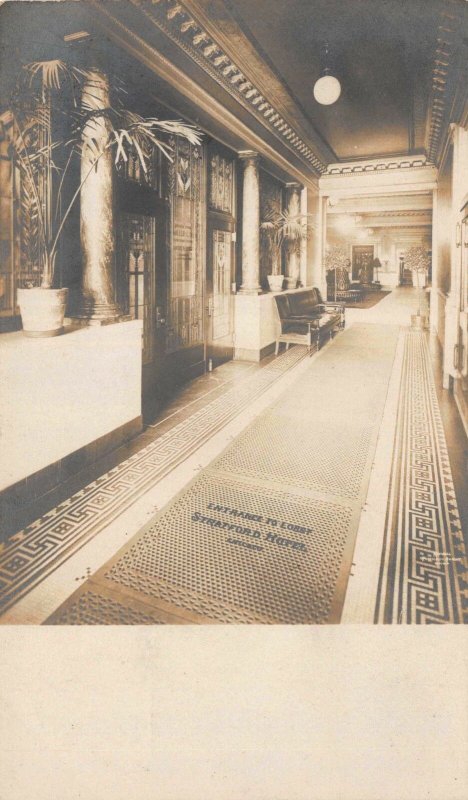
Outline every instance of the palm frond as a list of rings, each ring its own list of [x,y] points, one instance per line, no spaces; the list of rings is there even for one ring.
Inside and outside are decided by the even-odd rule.
[[[124,162],[131,156],[139,159],[143,172],[147,173],[156,148],[166,158],[172,161],[173,149],[171,138],[181,136],[194,146],[201,144],[201,133],[195,126],[178,120],[161,120],[154,117],[145,117],[122,108],[119,94],[128,92],[115,76],[111,81],[114,106],[102,108],[101,82],[97,73],[67,64],[59,59],[32,62],[23,66],[22,75],[12,97],[13,114],[9,124],[9,139],[21,177],[23,249],[29,253],[28,263],[42,270],[42,285],[51,285],[58,244],[71,210],[78,198],[83,185],[106,152],[113,150],[115,163]],[[63,210],[61,204],[64,181],[74,154],[84,154],[88,151],[89,165]],[[67,119],[66,134],[60,139],[52,137],[51,108]],[[54,94],[65,86],[72,92],[61,97],[62,103],[53,103]],[[52,157],[56,148],[63,149],[64,160],[57,165]],[[57,176],[52,187],[52,175]]]
[[[89,74],[85,71],[67,64],[59,59],[39,61],[29,63],[22,66],[29,77],[30,86],[34,82],[35,78],[39,78],[41,88],[50,89],[60,89],[64,78],[71,80],[76,80],[78,76],[85,77]]]

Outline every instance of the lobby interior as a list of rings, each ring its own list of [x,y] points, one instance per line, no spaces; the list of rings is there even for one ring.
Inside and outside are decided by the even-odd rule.
[[[454,624],[468,620],[468,19],[464,0],[255,0],[81,0],[71,3],[10,3],[1,7],[0,266],[1,475],[0,496],[0,623],[5,625],[274,624]],[[63,336],[25,337],[16,292],[36,279],[33,265],[22,258],[27,234],[22,191],[11,149],[11,96],[23,65],[58,59],[98,81],[92,120],[105,120],[118,88],[131,111],[146,119],[181,120],[201,133],[198,142],[168,132],[147,173],[135,148],[125,160],[112,156],[106,194],[100,161],[69,215],[57,254],[55,285],[69,289]],[[266,222],[288,217],[304,231],[293,247],[285,240],[276,253],[276,271],[283,273],[283,290],[270,290],[274,251]],[[281,301],[290,309],[315,286],[322,296],[310,319],[280,322]],[[314,88],[320,76],[337,77],[341,92],[335,102],[318,102]],[[51,110],[65,108],[65,83],[52,92]],[[427,270],[411,270],[414,250],[427,256]],[[72,198],[80,181],[72,170],[69,191]]]

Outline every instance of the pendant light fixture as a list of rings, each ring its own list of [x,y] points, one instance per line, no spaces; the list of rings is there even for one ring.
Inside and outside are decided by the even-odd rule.
[[[315,100],[322,105],[330,105],[336,102],[341,94],[341,85],[338,79],[331,74],[329,51],[329,44],[325,43],[324,48],[324,52],[322,74],[320,78],[315,83],[313,91]]]

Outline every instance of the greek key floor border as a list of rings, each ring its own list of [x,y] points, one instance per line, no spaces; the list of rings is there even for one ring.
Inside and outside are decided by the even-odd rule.
[[[426,338],[422,332],[408,331],[406,337],[390,486],[375,616],[375,623],[418,624],[468,623],[468,565],[447,448]]]
[[[95,480],[45,515],[10,538],[0,557],[0,612],[6,610],[58,567],[169,472],[272,385],[282,375],[301,361],[307,354],[306,347],[296,346],[275,358],[272,362],[255,373],[235,382],[232,388],[172,428],[138,452]]]

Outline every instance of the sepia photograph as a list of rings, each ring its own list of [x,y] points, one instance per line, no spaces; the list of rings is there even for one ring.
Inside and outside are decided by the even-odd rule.
[[[16,687],[2,732],[7,743],[64,712],[63,770],[35,785],[34,754],[30,772],[6,750],[7,800],[212,800],[464,800],[468,778],[458,751],[467,741],[465,639],[468,599],[468,3],[460,0],[7,0],[0,2],[0,626],[2,687]],[[242,766],[229,762],[236,745],[208,763],[168,734],[170,757],[157,768],[162,788],[154,793],[153,764],[143,745],[125,783],[117,784],[128,741],[159,741],[158,714],[170,697],[196,743],[204,720],[215,752],[246,716]],[[74,716],[61,701],[75,685],[77,706],[107,717],[110,754],[71,780]],[[280,731],[290,768],[274,779],[278,752],[247,766],[268,736],[268,718]],[[282,687],[292,686],[297,717],[323,702],[329,733],[319,734],[310,720],[296,725],[285,709]],[[344,729],[345,761],[332,760],[332,718],[341,720],[348,702],[354,705]],[[398,718],[399,734],[388,733],[371,766],[352,748],[392,729]],[[207,695],[191,682],[189,703],[180,696],[187,672],[196,667]],[[90,776],[112,775],[115,785],[98,790]],[[105,739],[103,717],[85,741]],[[317,760],[309,773],[301,756],[310,746]],[[253,705],[236,681],[247,674]],[[253,715],[267,727],[254,743]],[[175,751],[187,761],[168,773]],[[386,690],[403,691],[401,704]],[[230,685],[240,707],[231,708]],[[151,685],[148,710],[142,698]]]
[[[465,2],[320,2],[164,0],[81,1],[75,2],[7,2],[1,8],[1,204],[0,329],[2,404],[0,622],[7,624],[461,624],[466,614],[467,563],[462,521],[467,520],[468,330],[468,201],[467,10]]]

